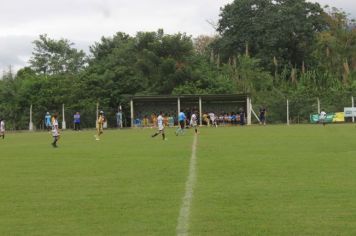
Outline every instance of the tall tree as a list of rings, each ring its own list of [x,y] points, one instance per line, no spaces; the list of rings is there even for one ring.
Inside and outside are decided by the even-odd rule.
[[[48,75],[68,73],[76,73],[80,71],[84,67],[85,63],[85,54],[82,50],[78,50],[73,47],[73,43],[66,39],[55,40],[50,38],[45,34],[44,35],[40,35],[38,39],[33,42],[34,46],[34,50],[32,54],[32,57],[29,62],[32,69],[38,73]]]
[[[301,67],[304,61],[308,60],[310,56],[310,49],[313,45],[315,37],[315,32],[319,32],[327,26],[322,16],[323,10],[318,3],[311,3],[304,0],[235,0],[234,2],[225,6],[221,11],[218,30],[222,37],[216,45],[226,59],[230,57],[239,54],[249,54],[262,60],[263,65],[272,67],[274,56],[282,64],[288,63],[291,65]]]

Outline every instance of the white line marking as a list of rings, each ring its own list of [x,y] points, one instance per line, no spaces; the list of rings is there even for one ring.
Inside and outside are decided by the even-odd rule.
[[[197,156],[196,158],[197,139],[198,135],[195,135],[194,138],[192,146],[192,151],[189,169],[189,174],[185,187],[185,195],[184,195],[182,203],[178,220],[178,224],[176,229],[177,233],[178,236],[188,236],[189,224],[190,210],[192,202],[193,196],[193,192],[196,180],[196,166]]]

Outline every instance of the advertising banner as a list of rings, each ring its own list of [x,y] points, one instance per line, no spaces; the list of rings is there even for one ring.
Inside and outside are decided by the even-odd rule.
[[[335,114],[335,115],[333,119],[333,122],[343,122],[345,121],[345,117],[344,112],[338,112],[336,113]]]
[[[345,107],[344,110],[344,116],[348,118],[349,117],[356,117],[356,107],[352,108],[353,107]]]
[[[336,113],[328,113],[326,114],[326,118],[324,120],[325,123],[342,122],[346,121],[345,120],[345,117],[344,112],[338,112]],[[313,123],[319,123],[319,114],[311,114],[310,117],[310,122]]]

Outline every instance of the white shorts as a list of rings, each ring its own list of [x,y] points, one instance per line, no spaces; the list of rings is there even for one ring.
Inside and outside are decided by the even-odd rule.
[[[61,135],[59,133],[58,130],[52,130],[52,135],[53,137],[57,137]]]
[[[159,131],[163,131],[164,130],[164,126],[159,126],[158,129]]]

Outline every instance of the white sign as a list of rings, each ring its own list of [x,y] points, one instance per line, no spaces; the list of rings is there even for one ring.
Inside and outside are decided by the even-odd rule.
[[[348,117],[356,117],[356,107],[352,108],[353,107],[345,107],[344,110],[344,114],[345,118]]]

